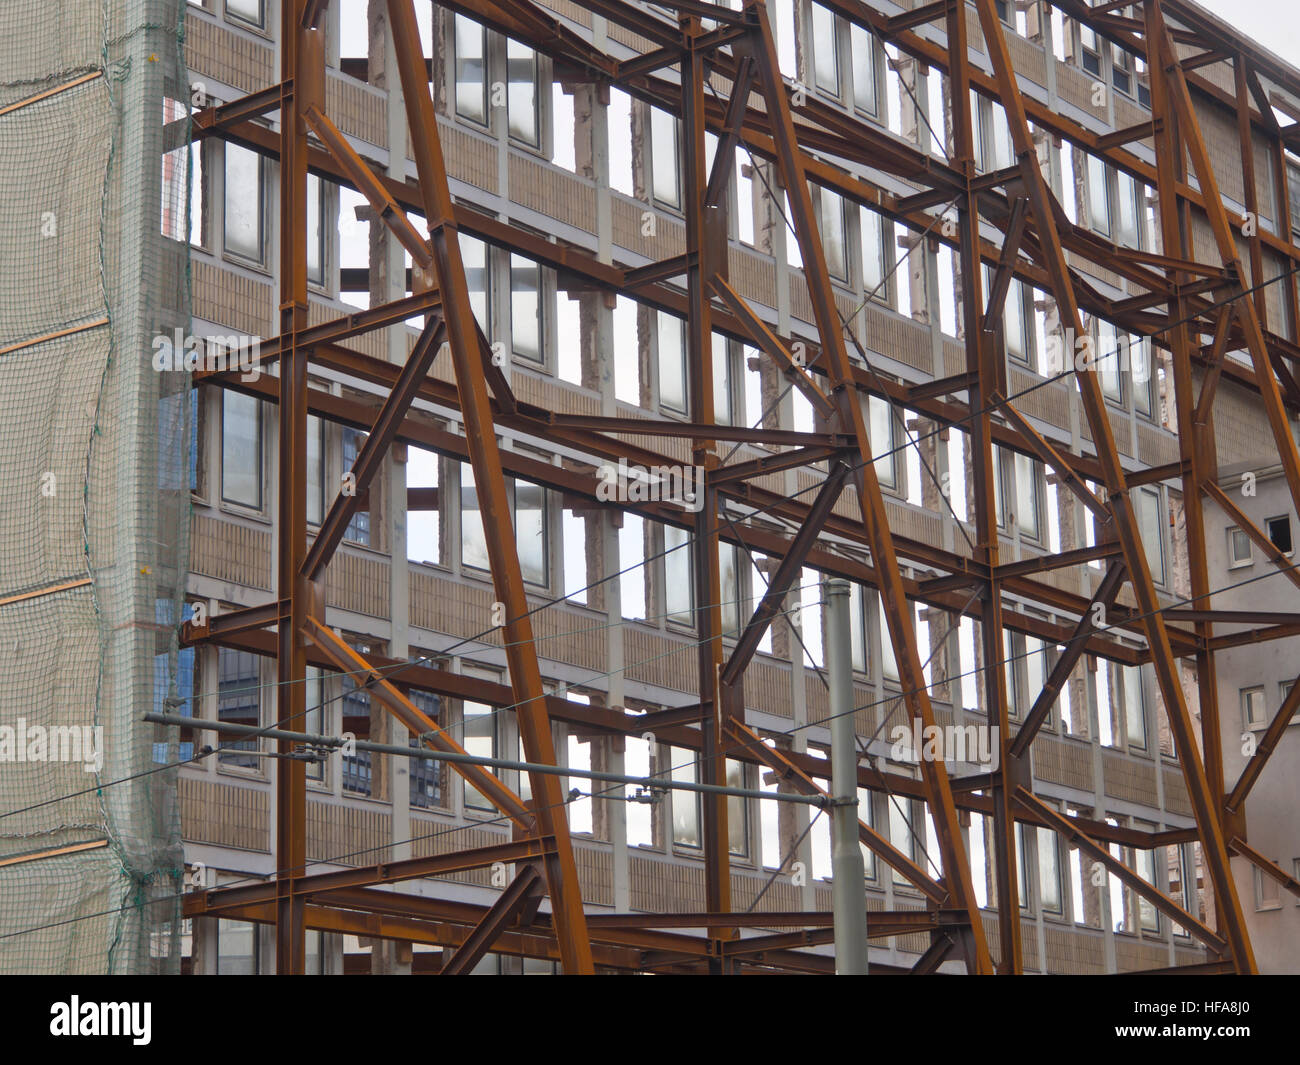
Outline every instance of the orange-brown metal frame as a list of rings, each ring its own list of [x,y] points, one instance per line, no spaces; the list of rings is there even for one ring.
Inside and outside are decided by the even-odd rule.
[[[663,722],[660,739],[701,753],[702,780],[722,784],[727,756],[768,766],[803,793],[821,792],[817,759],[771,747],[744,721],[744,668],[802,565],[878,587],[910,716],[934,724],[909,599],[980,619],[984,702],[999,739],[999,769],[978,779],[951,781],[943,761],[922,760],[920,780],[860,765],[861,785],[924,800],[936,828],[943,873],[937,880],[864,822],[861,840],[928,898],[925,915],[873,915],[872,936],[930,930],[933,943],[914,971],[933,971],[956,947],[972,973],[993,970],[959,821],[962,809],[992,815],[1001,973],[1022,971],[1015,822],[1056,829],[1210,948],[1209,970],[1256,968],[1227,856],[1237,853],[1298,894],[1300,885],[1246,843],[1243,802],[1300,699],[1297,683],[1234,788],[1224,782],[1214,666],[1215,611],[1168,619],[1156,595],[1129,492],[1133,484],[1181,476],[1193,596],[1209,592],[1201,496],[1212,496],[1262,546],[1265,540],[1217,487],[1211,416],[1215,392],[1223,378],[1258,393],[1293,498],[1300,506],[1300,456],[1288,429],[1300,349],[1268,326],[1266,300],[1245,283],[1262,281],[1263,247],[1300,269],[1287,226],[1246,235],[1250,271],[1237,253],[1242,221],[1224,208],[1200,130],[1193,93],[1235,108],[1251,212],[1257,211],[1252,138],[1262,130],[1285,190],[1284,146],[1300,142],[1300,128],[1277,125],[1259,76],[1300,93],[1300,79],[1245,41],[1225,41],[1201,14],[1177,0],[1142,0],[1135,18],[1064,0],[1052,4],[1148,62],[1153,121],[1102,137],[1022,95],[994,0],[973,3],[991,71],[971,64],[967,5],[951,0],[891,18],[859,0],[825,0],[836,13],[946,75],[952,122],[951,154],[943,162],[808,95],[793,107],[763,0],[736,11],[690,0],[666,0],[675,21],[621,0],[578,0],[578,4],[650,42],[643,57],[623,61],[600,51],[531,0],[449,0],[447,5],[548,55],[575,80],[614,84],[681,117],[685,252],[655,267],[626,268],[468,211],[452,202],[412,0],[388,0],[387,8],[419,181],[415,187],[375,173],[326,114],[320,0],[282,0],[280,84],[197,116],[198,135],[228,138],[281,161],[281,334],[262,347],[281,366],[278,381],[242,382],[224,373],[196,375],[214,385],[245,390],[280,405],[277,600],[214,620],[185,637],[275,655],[279,725],[300,728],[308,663],[355,671],[375,696],[433,749],[461,749],[382,675],[394,664],[353,650],[325,625],[322,574],[390,445],[407,439],[470,462],[480,496],[511,685],[476,685],[474,697],[515,708],[527,760],[555,764],[550,721],[569,720],[612,735],[639,732],[645,720],[544,695],[504,480],[514,474],[578,497],[597,498],[593,477],[498,449],[496,425],[558,441],[593,456],[663,466],[665,456],[614,434],[687,436],[707,482],[698,515],[661,502],[619,505],[692,530],[700,703]],[[732,915],[726,803],[716,793],[703,796],[704,914],[591,916],[584,911],[559,777],[535,773],[527,803],[484,768],[457,766],[513,825],[512,844],[340,874],[307,875],[303,762],[277,760],[276,882],[266,888],[196,892],[185,911],[275,923],[279,971],[302,972],[307,927],[454,947],[446,972],[466,972],[487,949],[559,960],[567,973],[606,968],[829,971],[825,960],[797,949],[827,942],[827,914]],[[457,238],[462,230],[533,257],[600,291],[619,292],[686,317],[692,421],[564,416],[517,401],[475,324]],[[954,247],[961,265],[966,372],[939,387],[889,384],[850,360],[809,191],[810,180],[917,230],[932,231],[933,209],[955,204],[956,230],[930,236]],[[1153,667],[1195,814],[1195,831],[1142,832],[1063,815],[1033,795],[1028,751],[1069,673],[1085,652]],[[1083,454],[1043,440],[1008,397],[1000,316],[1011,276],[1049,291],[1065,326],[1084,336],[1082,310],[1153,338],[1171,354],[1180,461],[1139,478],[1123,470],[1097,375],[1074,373],[1095,450]],[[870,394],[971,433],[975,546],[972,558],[896,536],[889,527],[863,411]],[[725,247],[728,172],[738,143],[769,163],[772,182],[786,192],[820,341],[805,365],[728,283]],[[415,260],[412,296],[322,325],[307,327],[306,184],[308,169],[359,190]],[[1040,169],[1031,126],[1092,152],[1158,190],[1162,254],[1121,250],[1066,222]],[[1098,519],[1098,547],[1028,564],[999,560],[993,456],[995,444],[1042,460]],[[805,434],[714,425],[711,356],[714,331],[752,343],[814,404],[821,429]],[[337,497],[311,550],[307,550],[305,436],[308,413],[364,428],[370,434],[355,467],[357,495]],[[1108,846],[1152,847],[1198,840],[1216,905],[1210,928],[1112,856]],[[735,541],[782,559],[769,590],[732,651],[722,639],[718,544]],[[1039,633],[1065,646],[1018,734],[1012,734],[1002,656],[1006,630]],[[485,866],[499,860],[522,863],[498,904],[485,908],[379,892],[375,885]],[[970,92],[995,98],[1006,111],[1017,163],[999,174],[977,174]],[[427,325],[403,368],[346,348],[347,338],[408,319],[424,313]],[[388,390],[381,411],[305,388],[309,362],[356,375]],[[750,482],[762,473],[825,462],[829,471],[817,501],[784,500]],[[1107,574],[1091,599],[1058,591],[1041,572],[1105,559]],[[1109,301],[1070,269],[1071,255],[1121,275],[1150,296]],[[731,497],[800,525],[795,538],[722,518]],[[901,198],[826,160],[864,161],[930,190]],[[746,439],[790,448],[773,460],[721,466],[717,441]],[[401,685],[461,698],[464,681],[441,670],[404,665]],[[408,415],[416,397],[459,410],[464,435],[435,430]],[[1195,657],[1202,726],[1195,730],[1178,675],[1178,658]],[[1188,235],[1193,217],[1209,223],[1219,261],[1197,262]],[[1007,595],[1080,618],[1076,626],[1048,626],[1019,611]],[[1221,56],[1232,66],[1235,98],[1193,72]],[[821,529],[869,548],[869,566],[818,544]],[[427,377],[441,347],[454,364],[455,388]],[[860,522],[832,513],[848,483],[858,496]],[[741,927],[779,924],[803,931],[739,940]],[[946,49],[915,32],[926,21],[944,25]],[[723,137],[712,172],[705,165],[705,131]],[[1127,150],[1135,139],[1155,144],[1155,167]],[[1300,322],[1294,276],[1285,277],[1291,327]],[[1250,370],[1223,358],[1229,343],[1250,351]],[[1179,63],[1177,47],[1193,42],[1205,58]],[[279,108],[278,136],[253,119]],[[905,579],[900,558],[935,575]],[[1278,623],[1255,639],[1291,635],[1295,627]],[[647,931],[655,927],[701,928],[703,936]],[[727,103],[716,98],[720,83],[742,86]],[[1116,640],[1116,631],[1145,640],[1144,651]],[[981,264],[995,270],[986,306]],[[1096,606],[1106,609],[1109,631],[1094,624]],[[1137,609],[1115,603],[1127,584]],[[1235,612],[1231,622],[1279,620]],[[423,213],[427,238],[406,216]],[[552,912],[536,910],[544,887]],[[1192,373],[1208,370],[1198,395]]]

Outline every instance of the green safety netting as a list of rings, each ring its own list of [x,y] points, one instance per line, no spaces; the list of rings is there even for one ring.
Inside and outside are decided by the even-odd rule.
[[[166,731],[141,720],[150,709],[188,705],[177,632],[185,580],[193,444],[190,382],[185,374],[153,370],[153,337],[188,329],[189,94],[182,50],[184,0],[4,0],[0,19],[0,663],[0,973],[130,973],[179,971],[181,855],[174,763],[181,752]]]

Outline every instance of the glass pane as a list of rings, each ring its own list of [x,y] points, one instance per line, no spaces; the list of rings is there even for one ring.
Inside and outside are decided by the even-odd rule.
[[[1038,871],[1039,887],[1041,904],[1044,911],[1055,913],[1062,913],[1062,898],[1059,853],[1056,836],[1051,829],[1039,827],[1037,831]]]
[[[1161,497],[1158,491],[1143,489],[1137,493],[1139,527],[1153,579],[1159,583],[1163,583],[1165,576],[1163,537],[1165,523],[1162,512]]]
[[[463,565],[481,569],[488,569],[489,563],[486,542],[472,468],[469,464],[461,464],[460,470],[461,476],[460,504],[461,518],[461,561]]]
[[[1016,516],[1022,535],[1036,539],[1039,534],[1039,510],[1037,464],[1027,456],[1018,453],[1014,456],[1017,502]]]
[[[731,424],[730,380],[727,340],[715,332],[712,337],[712,361],[715,422],[719,424]]]
[[[260,510],[262,504],[261,453],[261,414],[259,401],[253,397],[227,390],[223,396],[222,467],[222,499]]]
[[[812,20],[815,80],[818,87],[839,96],[839,77],[837,48],[836,19],[834,13],[818,4],[813,3],[812,8]]]
[[[651,107],[652,191],[655,199],[675,207],[680,205],[679,172],[677,138],[677,119],[667,112]]]
[[[462,710],[462,745],[471,755],[490,758],[495,756],[495,718],[490,707],[484,704],[465,701]],[[462,778],[465,807],[477,809],[494,809],[481,793]]]
[[[1128,739],[1133,746],[1145,748],[1147,744],[1141,667],[1123,666],[1123,678],[1125,698],[1125,709]]]
[[[228,142],[225,146],[225,250],[260,263],[263,253],[261,160],[257,153]]]
[[[686,529],[664,525],[665,558],[664,564],[666,599],[666,611],[669,620],[689,625],[693,619],[693,591],[691,567],[691,550],[689,546],[690,534]]]
[[[686,412],[686,383],[684,321],[663,311],[657,311],[659,384],[661,405],[674,410]]]
[[[735,855],[744,856],[748,854],[748,801],[740,796],[728,796],[728,828],[730,852]],[[746,788],[743,764],[731,759],[726,759],[726,785],[733,788]]]
[[[361,448],[366,440],[367,434],[346,426],[342,431],[342,466],[345,471],[351,471],[355,466]],[[370,511],[356,510],[345,532],[345,538],[368,547],[371,541]]]
[[[522,357],[535,361],[541,360],[541,305],[540,296],[541,270],[539,264],[513,253],[510,260],[511,278],[511,322],[513,351]]]
[[[822,188],[819,193],[821,233],[828,272],[834,278],[847,281],[848,275],[843,200],[837,195]]]
[[[869,422],[869,437],[875,459],[875,467],[879,481],[883,486],[897,488],[897,469],[896,456],[891,453],[895,445],[893,428],[894,424],[893,414],[887,401],[874,395],[869,398],[868,406]]]
[[[307,415],[307,451],[306,458],[307,500],[307,521],[319,525],[322,519],[323,493],[323,475],[322,450],[323,424],[317,416]]]
[[[479,326],[487,336],[491,335],[488,311],[488,285],[489,281],[487,245],[483,241],[461,234],[459,239],[461,255],[464,266],[473,314]]]
[[[547,534],[545,516],[545,491],[541,486],[518,480],[515,486],[515,521],[519,560],[524,579],[531,583],[542,585],[547,583],[548,570],[547,561]]]
[[[1089,212],[1091,228],[1104,235],[1109,235],[1111,231],[1107,181],[1107,166],[1101,158],[1089,155],[1087,163],[1087,177]]]
[[[674,843],[683,846],[698,847],[700,843],[699,816],[699,793],[683,790],[673,790],[672,795],[672,826]],[[670,748],[671,769],[671,780],[697,783],[695,757],[692,752],[678,748]]]
[[[512,40],[507,40],[508,103],[509,129],[510,136],[535,147],[541,142],[537,107],[537,61],[535,52],[530,48]]]
[[[324,284],[324,229],[322,223],[323,212],[322,191],[322,181],[314,175],[309,174],[307,180],[307,199],[306,214],[307,236],[307,270],[308,280],[316,284]]]
[[[863,27],[852,24],[850,36],[850,50],[852,55],[854,104],[858,110],[874,115],[877,108],[876,99],[875,54],[871,38]]]
[[[482,124],[487,124],[486,32],[483,27],[462,15],[456,14],[455,19],[455,48],[456,112],[460,115]]]
[[[257,727],[260,721],[259,655],[223,647],[218,649],[218,721]],[[225,748],[218,755],[220,764],[247,769],[257,769],[258,759],[254,752],[258,750],[258,740],[224,736],[219,738],[220,745]]]

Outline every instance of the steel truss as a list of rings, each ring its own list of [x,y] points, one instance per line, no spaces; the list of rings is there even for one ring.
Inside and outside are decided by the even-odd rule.
[[[239,142],[281,162],[281,334],[263,346],[263,361],[280,361],[279,377],[248,383],[218,372],[197,377],[280,404],[277,590],[273,603],[218,616],[186,636],[276,657],[279,727],[302,727],[307,664],[354,672],[404,727],[438,750],[461,749],[403,693],[407,687],[516,707],[526,760],[555,765],[551,720],[613,734],[640,734],[645,719],[544,694],[506,494],[506,475],[594,501],[596,476],[498,449],[498,426],[563,444],[591,457],[654,466],[672,461],[617,434],[690,438],[694,462],[708,470],[699,514],[660,501],[618,506],[693,531],[697,613],[699,705],[661,714],[659,740],[700,752],[704,783],[724,784],[727,755],[764,765],[804,794],[820,793],[821,760],[771,747],[745,722],[744,681],[751,656],[804,565],[878,587],[910,717],[934,724],[908,599],[979,618],[984,663],[1000,663],[1004,630],[1036,633],[1065,648],[1018,732],[1011,730],[1003,669],[983,670],[984,701],[999,738],[999,769],[975,779],[952,780],[943,761],[922,761],[920,780],[859,764],[861,785],[923,800],[935,822],[944,877],[936,879],[864,822],[861,841],[925,895],[927,911],[872,915],[872,937],[929,931],[933,943],[913,971],[930,972],[954,954],[975,974],[994,971],[958,818],[963,809],[993,816],[1001,973],[1022,971],[1015,822],[1051,827],[1206,945],[1211,958],[1198,972],[1256,969],[1228,859],[1238,853],[1299,894],[1299,884],[1246,843],[1244,801],[1300,700],[1295,685],[1238,782],[1225,786],[1214,670],[1216,622],[1259,625],[1251,640],[1295,634],[1293,619],[1207,610],[1161,612],[1129,495],[1134,484],[1181,476],[1193,596],[1209,592],[1201,499],[1213,497],[1283,569],[1288,565],[1217,487],[1212,424],[1215,391],[1224,377],[1255,391],[1270,427],[1292,497],[1300,510],[1300,464],[1287,410],[1300,408],[1299,348],[1270,328],[1260,282],[1263,247],[1300,268],[1300,249],[1224,209],[1191,94],[1226,95],[1194,71],[1210,61],[1231,64],[1250,211],[1256,212],[1251,136],[1263,134],[1285,189],[1284,146],[1300,141],[1300,124],[1279,127],[1259,77],[1300,88],[1266,53],[1223,39],[1212,22],[1178,0],[1143,0],[1138,17],[1064,0],[1054,5],[1145,60],[1150,69],[1152,122],[1101,137],[1020,93],[994,0],[975,0],[989,69],[973,63],[966,5],[943,0],[891,17],[858,0],[824,0],[836,13],[947,76],[953,125],[951,156],[944,162],[809,95],[793,107],[762,0],[735,11],[692,0],[665,0],[677,22],[620,0],[576,0],[581,6],[647,41],[644,55],[623,61],[601,51],[529,0],[450,0],[446,5],[551,57],[570,81],[612,84],[681,117],[685,252],[660,264],[628,268],[471,211],[452,201],[412,0],[388,0],[388,13],[419,180],[416,186],[377,174],[333,125],[324,102],[323,0],[283,0],[280,84],[198,115],[196,134]],[[467,972],[486,950],[559,960],[565,970],[831,971],[832,961],[797,948],[832,941],[828,913],[732,913],[725,797],[702,797],[706,913],[585,914],[558,777],[535,773],[528,802],[482,766],[452,764],[513,826],[509,844],[319,875],[307,872],[305,767],[299,760],[277,762],[276,880],[264,886],[196,891],[184,912],[275,923],[279,971],[302,972],[305,928],[442,945],[449,953],[443,972]],[[388,450],[399,438],[469,462],[480,494],[495,596],[504,606],[510,686],[485,684],[426,666],[402,666],[402,690],[384,677],[398,663],[354,651],[325,624],[322,576]],[[565,415],[517,400],[474,321],[458,240],[461,231],[521,252],[593,291],[624,294],[687,318],[690,422]],[[1028,752],[1062,686],[1085,652],[1153,667],[1195,814],[1195,830],[1142,832],[1063,815],[1034,796]],[[1172,357],[1180,462],[1136,476],[1123,470],[1096,373],[1074,373],[1095,451],[1084,455],[1047,442],[1013,404],[998,323],[1012,276],[1047,290],[1079,336],[1085,312],[1154,338]],[[849,355],[809,191],[810,180],[957,249],[966,367],[957,377],[913,388],[882,379]],[[971,558],[892,533],[863,416],[868,394],[906,404],[937,424],[966,426],[973,454],[975,549]],[[317,326],[307,325],[306,181],[309,169],[360,191],[415,262],[411,296]],[[726,190],[739,143],[768,164],[773,184],[786,192],[821,344],[803,360],[728,283]],[[1163,255],[1122,250],[1067,222],[1040,170],[1030,123],[1139,178],[1157,191]],[[998,557],[993,445],[1037,458],[1099,519],[1098,547],[1011,564]],[[710,357],[713,330],[755,345],[819,414],[814,433],[715,426]],[[369,432],[353,470],[357,493],[337,496],[309,549],[306,519],[306,419],[309,413]],[[1197,839],[1216,903],[1210,928],[1111,855],[1109,843],[1151,848]],[[718,542],[741,543],[779,560],[767,592],[732,648],[722,640]],[[497,863],[516,862],[518,876],[491,907],[393,894],[379,886]],[[1017,160],[1007,171],[976,174],[970,91],[1005,108]],[[427,322],[404,367],[350,350],[347,339],[418,316]],[[382,408],[306,389],[309,364],[357,376],[386,390]],[[1041,580],[1047,569],[1096,559],[1108,568],[1091,601]],[[782,499],[754,482],[774,469],[813,468],[824,481],[815,499]],[[1113,302],[1071,269],[1069,255],[1123,276],[1148,295]],[[835,165],[834,158],[867,163],[926,189],[902,198]],[[788,448],[760,461],[723,466],[718,444],[741,439]],[[726,501],[766,510],[800,530],[795,536],[724,517]],[[464,433],[445,432],[409,415],[416,398],[459,411]],[[1175,663],[1195,658],[1202,729],[1195,729]],[[1198,262],[1188,237],[1193,217],[1212,227],[1218,261]],[[1075,626],[1045,624],[1014,604],[1027,601],[1080,619]],[[455,367],[455,387],[427,376],[444,345]],[[823,533],[867,548],[866,563],[822,544]],[[1296,279],[1282,281],[1290,321],[1300,322]],[[1128,151],[1133,140],[1155,140],[1155,167]],[[831,512],[851,485],[861,520]],[[935,209],[955,204],[956,226],[935,230]],[[946,28],[946,49],[917,32],[927,22]],[[1224,358],[1229,345],[1250,351],[1250,370]],[[711,169],[706,166],[705,130],[722,138]],[[789,929],[742,940],[741,928]],[[1107,608],[1107,632],[1094,626],[1096,604]],[[278,134],[255,120],[278,110]],[[427,218],[427,234],[410,223],[408,210]],[[985,295],[980,265],[995,271]],[[1126,585],[1136,607],[1116,605]],[[932,575],[905,576],[902,562]]]

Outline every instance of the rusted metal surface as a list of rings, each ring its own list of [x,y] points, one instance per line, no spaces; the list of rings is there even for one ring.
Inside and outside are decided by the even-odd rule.
[[[829,9],[947,76],[951,147],[941,159],[811,96],[795,112],[762,0],[735,11],[682,0],[671,17],[619,0],[575,1],[648,42],[642,56],[615,58],[528,0],[447,4],[549,56],[580,80],[613,85],[680,117],[685,252],[649,265],[622,265],[453,203],[412,2],[387,3],[418,183],[398,182],[356,151],[326,113],[320,0],[284,0],[279,84],[196,116],[196,135],[231,139],[280,161],[280,334],[265,345],[264,361],[280,361],[279,379],[258,383],[210,372],[201,379],[278,403],[279,534],[274,600],[186,630],[185,637],[275,655],[278,725],[301,726],[308,662],[354,671],[403,724],[433,746],[456,745],[403,694],[408,686],[513,708],[528,761],[556,764],[551,721],[578,722],[597,734],[636,734],[638,718],[545,695],[511,517],[507,475],[593,500],[593,476],[499,448],[498,428],[561,444],[600,462],[668,463],[643,441],[681,437],[707,476],[697,514],[663,502],[617,505],[692,531],[698,695],[655,721],[661,740],[699,753],[703,783],[725,783],[727,757],[768,767],[794,789],[815,795],[826,768],[802,753],[773,749],[746,720],[744,684],[757,645],[805,565],[878,588],[909,718],[935,724],[915,631],[913,602],[980,621],[983,704],[998,737],[998,769],[954,782],[944,760],[921,759],[919,779],[860,765],[861,786],[925,801],[944,870],[937,878],[865,822],[861,841],[923,894],[931,909],[916,916],[872,915],[871,934],[932,933],[915,973],[961,957],[970,972],[993,971],[961,821],[972,809],[991,817],[1001,973],[1023,970],[1016,823],[1051,827],[1211,948],[1207,970],[1256,968],[1227,855],[1265,862],[1238,833],[1243,803],[1300,699],[1295,686],[1230,794],[1225,794],[1214,652],[1235,642],[1293,634],[1288,615],[1211,611],[1202,497],[1209,495],[1295,583],[1295,570],[1219,487],[1212,418],[1221,381],[1257,394],[1294,501],[1300,505],[1300,459],[1289,423],[1300,404],[1300,350],[1245,279],[1262,277],[1265,252],[1297,271],[1300,255],[1285,226],[1243,239],[1243,220],[1224,207],[1197,116],[1197,96],[1233,107],[1251,214],[1274,207],[1256,203],[1254,138],[1264,137],[1275,187],[1288,180],[1282,150],[1300,131],[1279,126],[1259,77],[1300,92],[1300,81],[1263,51],[1221,39],[1214,24],[1178,0],[1143,0],[1134,18],[1063,0],[1054,5],[1149,64],[1152,119],[1100,135],[1022,93],[994,0],[975,0],[982,42],[970,42],[966,5],[942,1],[890,16],[859,0],[826,0]],[[559,777],[535,773],[527,803],[485,769],[460,768],[512,824],[515,839],[503,849],[307,876],[305,775],[300,760],[277,761],[274,885],[192,895],[185,910],[275,923],[279,971],[301,972],[308,926],[455,948],[444,972],[467,972],[489,950],[559,960],[566,971],[777,968],[824,973],[825,915],[734,915],[726,799],[703,796],[704,913],[660,916],[586,912]],[[327,627],[319,583],[390,447],[406,440],[471,463],[479,496],[511,685],[470,685],[443,670],[404,666],[399,686],[383,678],[386,660],[355,651]],[[475,322],[458,242],[462,232],[531,257],[596,292],[623,294],[686,318],[689,420],[552,412],[515,398]],[[1152,666],[1175,741],[1197,827],[1150,833],[1063,814],[1033,795],[1028,756],[1064,684],[1085,653]],[[935,383],[886,382],[850,355],[808,183],[813,181],[956,252],[964,363]],[[1073,449],[1043,437],[1009,385],[1001,315],[1013,278],[1049,292],[1065,328],[1085,336],[1084,313],[1147,336],[1170,353],[1179,458],[1147,473],[1126,470],[1097,374],[1073,372],[1091,444]],[[963,552],[894,535],[874,462],[863,406],[873,395],[971,435],[974,543]],[[321,325],[307,327],[306,179],[309,168],[360,191],[415,261],[411,296]],[[740,295],[718,246],[736,147],[749,149],[785,194],[818,338],[806,359]],[[1157,191],[1161,252],[1124,250],[1067,221],[1041,170],[1031,128],[1081,147]],[[1043,559],[1000,557],[995,446],[1041,461],[1098,522],[1098,545]],[[750,345],[814,408],[816,432],[715,425],[711,356],[715,332]],[[1177,478],[1187,513],[1188,576],[1197,609],[1169,611],[1156,592],[1130,494],[1132,486]],[[357,497],[339,496],[307,549],[306,419],[309,412],[369,433],[355,467]],[[1215,900],[1213,929],[1112,856],[1109,846],[1158,846],[1199,840]],[[732,650],[723,642],[719,544],[738,543],[782,560]],[[522,862],[500,901],[489,908],[376,891],[375,885],[500,861]],[[1011,731],[1002,639],[1015,630],[1064,645],[1016,734]],[[993,98],[1005,109],[1016,165],[978,174],[971,96]],[[401,368],[345,347],[347,339],[424,314],[426,328]],[[378,407],[307,390],[308,364],[355,376],[386,392]],[[786,499],[755,483],[772,472],[811,469],[822,483],[816,500]],[[1101,559],[1107,571],[1092,596],[1060,590],[1051,572]],[[1130,282],[1131,299],[1107,299],[1072,267],[1083,259]],[[833,163],[838,156],[922,186],[903,196]],[[794,537],[726,516],[732,501],[798,525]],[[411,415],[417,398],[458,412],[464,432],[449,432]],[[1195,659],[1201,727],[1195,729],[1179,676],[1179,658]],[[719,442],[763,444],[773,455],[726,464]],[[444,342],[454,368],[454,385],[428,377]],[[1236,97],[1206,78],[1206,66],[1228,61]],[[822,530],[867,551],[852,559],[820,544]],[[1217,256],[1189,240],[1193,219],[1209,228]],[[846,483],[855,491],[857,514],[832,513]],[[1042,623],[1025,605],[1079,619],[1072,624]],[[750,940],[738,935],[748,925],[791,929]],[[957,225],[935,230],[936,210],[952,204]],[[724,101],[709,87],[717,76],[741,87]],[[1291,320],[1299,318],[1295,277],[1285,278]],[[705,132],[721,137],[713,167],[706,165]],[[1154,166],[1130,150],[1148,139],[1156,146]],[[279,107],[279,134],[253,120]],[[1252,635],[1217,631],[1223,624],[1257,626]],[[1264,872],[1293,890],[1295,880],[1273,866]],[[1249,352],[1249,367],[1225,357],[1235,347]],[[946,47],[917,30],[944,29]],[[702,937],[653,931],[697,927]]]

